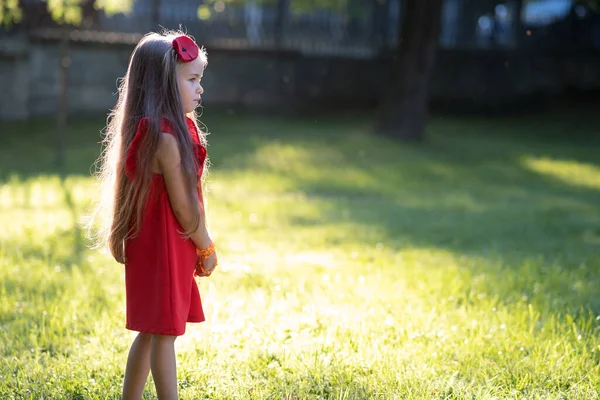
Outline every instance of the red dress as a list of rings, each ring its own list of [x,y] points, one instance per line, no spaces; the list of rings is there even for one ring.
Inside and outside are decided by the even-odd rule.
[[[184,239],[180,233],[184,231],[172,210],[162,174],[154,173],[152,177],[152,181],[142,218],[140,231],[136,237],[127,240],[125,244],[126,329],[152,334],[179,336],[185,334],[186,322],[201,322],[205,320],[198,288],[194,275],[196,257],[195,246],[191,239]],[[139,123],[136,134],[128,150],[125,172],[129,179],[133,179],[136,167],[136,153],[147,126],[148,120],[144,117]],[[200,166],[199,175],[203,172],[206,150],[200,143],[195,125],[187,116],[186,120],[195,148],[195,153]],[[164,118],[161,122],[161,131],[173,134],[172,125]],[[200,192],[199,197],[202,202],[202,196]]]

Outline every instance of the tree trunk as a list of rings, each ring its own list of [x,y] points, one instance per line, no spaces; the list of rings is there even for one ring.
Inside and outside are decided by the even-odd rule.
[[[427,115],[429,92],[429,83],[439,39],[441,20],[442,0],[403,0],[403,21],[400,28],[401,32],[399,45],[392,62],[391,80],[380,106],[378,118],[375,129],[379,134],[411,140],[420,141],[424,139],[424,126]]]

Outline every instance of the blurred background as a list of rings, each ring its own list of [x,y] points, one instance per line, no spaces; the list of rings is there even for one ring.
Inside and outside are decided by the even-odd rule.
[[[93,0],[53,1],[31,0],[9,1],[1,0],[3,27],[0,31],[0,120],[26,119],[46,115],[105,112],[115,104],[117,79],[125,74],[130,53],[142,34],[164,28],[185,30],[208,50],[209,66],[205,76],[204,104],[209,107],[223,106],[281,113],[324,112],[342,110],[373,110],[379,106],[392,74],[393,60],[401,42],[407,12],[400,0]],[[595,0],[440,0],[425,11],[435,16],[430,21],[439,22],[438,48],[432,70],[427,79],[431,106],[463,112],[528,110],[573,100],[591,102],[600,85],[600,16]]]

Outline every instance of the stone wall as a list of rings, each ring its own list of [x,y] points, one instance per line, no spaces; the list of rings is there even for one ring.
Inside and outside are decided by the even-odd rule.
[[[26,45],[26,41],[22,40],[14,40],[10,41],[0,41],[0,118],[11,119],[23,119],[29,116],[28,110],[29,104],[29,61],[27,53],[24,49]]]
[[[257,110],[298,111],[349,109],[370,109],[376,106],[387,81],[391,63],[389,57],[373,60],[301,55],[296,52],[280,52],[214,49],[209,49],[209,65],[204,78],[205,93],[203,97],[205,106],[238,106]],[[476,51],[442,50],[438,53],[436,66],[431,87],[434,103],[470,108],[502,106],[536,94],[555,96],[574,90],[600,90],[600,54],[526,52],[522,51]],[[2,90],[0,105],[0,119],[20,119],[56,113],[58,101],[60,67],[58,42],[50,40],[38,40],[12,37],[0,39],[0,83]],[[71,113],[106,113],[116,102],[117,80],[125,74],[133,45],[71,42],[69,46],[69,84],[68,88],[69,108]]]

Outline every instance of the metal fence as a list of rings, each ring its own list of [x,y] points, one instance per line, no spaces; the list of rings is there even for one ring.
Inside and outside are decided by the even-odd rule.
[[[337,8],[318,7],[306,12],[295,10],[293,0],[261,4],[253,0],[248,0],[236,4],[220,1],[205,4],[184,0],[137,0],[130,14],[101,18],[102,29],[109,31],[132,32],[156,31],[160,26],[171,29],[181,28],[194,35],[199,42],[228,47],[266,49],[297,50],[306,53],[340,54],[369,57],[396,45],[398,34],[399,0],[374,1],[370,0],[349,0],[339,3]]]
[[[102,32],[141,33],[158,30],[162,27],[170,29],[184,29],[205,45],[245,49],[267,49],[299,51],[305,54],[340,55],[364,58],[370,58],[394,48],[399,41],[401,18],[401,0],[329,0],[317,1],[297,0],[177,0],[133,0],[131,12],[109,16],[100,11],[93,11],[85,20],[89,22],[84,28]],[[578,47],[600,49],[600,19],[597,14],[570,0],[444,0],[440,45],[445,48],[467,48],[472,49],[529,47],[534,48],[561,49]],[[40,12],[40,8],[46,7],[46,2],[41,0],[21,0],[39,16],[27,19],[30,27],[38,28],[47,25],[49,17]],[[310,7],[299,7],[308,3]]]
[[[312,7],[302,10],[297,6],[308,2],[301,0],[273,0],[266,4],[260,0],[239,0],[235,3],[230,0],[204,0],[211,3],[201,3],[191,0],[137,0],[130,15],[102,19],[105,30],[146,32],[155,29],[160,25],[170,28],[185,27],[202,42],[245,48],[275,48],[301,51],[305,53],[343,54],[363,57],[370,57],[395,47],[399,41],[401,0],[333,0],[315,1]],[[600,49],[600,19],[595,11],[571,0],[444,0],[440,41],[441,47],[478,49],[491,48],[514,48],[522,46],[554,48],[588,47]],[[336,7],[326,7],[331,3]]]

